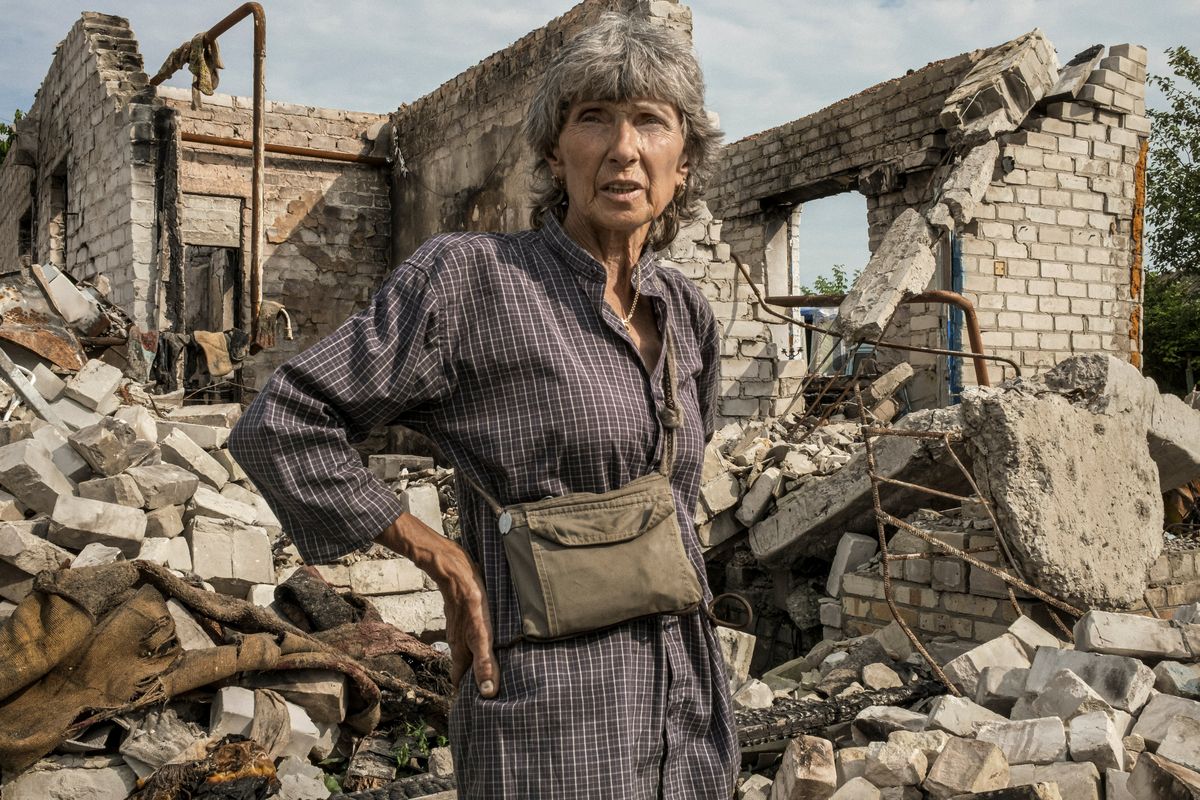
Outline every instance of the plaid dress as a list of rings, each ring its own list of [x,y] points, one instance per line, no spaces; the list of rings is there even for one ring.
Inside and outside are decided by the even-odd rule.
[[[648,373],[633,342],[603,298],[606,270],[550,219],[542,230],[511,234],[451,234],[432,238],[390,275],[368,305],[329,336],[279,368],[233,430],[229,447],[271,505],[307,562],[321,563],[367,545],[403,512],[397,497],[367,472],[348,443],[380,424],[402,424],[428,435],[454,463],[504,505],[579,491],[605,492],[655,470],[664,441],[657,412],[664,407],[663,362]],[[497,645],[499,694],[483,700],[469,672],[451,711],[451,740],[461,798],[729,799],[739,758],[723,660],[711,623],[701,614],[642,618],[598,633],[549,644],[521,640],[519,614],[494,516],[484,500],[463,480],[456,481],[463,545],[483,571]],[[684,414],[671,481],[685,544],[710,598],[692,520],[706,438],[712,433],[718,383],[719,329],[699,288],[648,251],[636,267],[644,301],[652,304],[660,329],[670,324],[678,358],[679,400]]]

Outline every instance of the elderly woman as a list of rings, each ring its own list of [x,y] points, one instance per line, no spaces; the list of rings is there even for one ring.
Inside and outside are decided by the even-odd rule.
[[[281,367],[243,417],[230,441],[231,449],[271,503],[306,561],[320,563],[377,542],[408,557],[434,578],[444,597],[457,696],[451,715],[451,741],[462,798],[729,798],[738,758],[722,657],[705,604],[710,599],[692,519],[705,442],[712,433],[718,381],[719,334],[714,315],[700,291],[656,254],[674,239],[683,213],[699,196],[720,136],[703,107],[703,80],[691,48],[678,36],[642,21],[610,13],[567,44],[547,71],[525,122],[527,139],[537,160],[533,230],[515,234],[458,233],[434,237],[391,274],[366,308],[321,342]],[[671,537],[701,604],[622,620],[616,616],[568,636],[533,636],[516,564],[500,541],[513,523],[504,519],[512,505],[582,493],[617,491],[659,471],[666,477]],[[381,424],[403,424],[429,436],[456,466],[462,546],[440,536],[407,512],[390,490],[369,475],[347,443]],[[622,597],[666,581],[666,562],[610,567],[594,595],[568,573],[558,595],[586,610]]]

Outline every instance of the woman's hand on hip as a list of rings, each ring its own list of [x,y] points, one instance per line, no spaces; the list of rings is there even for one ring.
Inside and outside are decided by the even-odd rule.
[[[458,544],[442,536],[410,514],[405,513],[383,532],[376,541],[408,558],[434,579],[444,599],[448,638],[452,655],[451,680],[456,688],[468,669],[472,667],[481,695],[488,698],[497,696],[499,681],[499,671],[493,647],[493,635],[483,577],[478,567]]]

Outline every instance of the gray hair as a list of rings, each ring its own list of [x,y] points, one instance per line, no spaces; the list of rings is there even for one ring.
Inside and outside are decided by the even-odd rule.
[[[557,144],[569,107],[578,100],[624,101],[636,98],[650,98],[672,104],[681,115],[688,175],[683,189],[651,225],[649,246],[660,251],[670,244],[678,233],[681,218],[690,218],[693,205],[702,197],[722,135],[704,107],[704,80],[694,52],[684,36],[640,18],[610,12],[572,38],[551,62],[531,103],[524,127],[526,140],[534,155],[532,228],[540,228],[548,213],[562,221],[569,203],[565,187],[555,181],[546,160]]]

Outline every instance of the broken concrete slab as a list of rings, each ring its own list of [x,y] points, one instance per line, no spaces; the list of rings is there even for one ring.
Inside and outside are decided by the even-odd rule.
[[[210,486],[200,485],[196,490],[186,506],[185,521],[194,516],[204,516],[219,519],[233,519],[249,525],[255,524],[258,514],[254,507],[238,501],[215,491]]]
[[[411,514],[441,535],[444,534],[440,501],[436,487],[428,484],[416,484],[408,487],[398,495],[404,511]]]
[[[145,500],[135,481],[129,474],[119,474],[108,477],[98,478],[80,483],[77,488],[79,497],[138,508],[144,506]]]
[[[159,440],[159,444],[164,462],[186,469],[219,491],[229,480],[229,473],[223,466],[184,433],[177,428]]]
[[[830,597],[837,598],[841,596],[841,580],[845,573],[854,571],[871,559],[878,550],[878,540],[874,537],[853,533],[847,533],[839,540],[832,564],[829,570],[826,586],[826,592]]]
[[[808,480],[801,491],[794,491],[779,499],[774,513],[750,529],[749,541],[755,557],[766,566],[788,566],[797,558],[809,555],[830,560],[844,531],[875,530],[874,510],[865,452],[860,451],[843,467],[829,476]],[[873,442],[878,474],[916,484],[935,485],[947,492],[967,492],[969,487],[961,472],[949,457],[941,440],[882,435]],[[881,503],[887,512],[902,518],[919,508],[940,507],[928,494],[884,483],[880,488]],[[895,425],[900,430],[953,431],[960,427],[959,406],[914,412]]]
[[[838,309],[838,314],[831,324],[832,332],[843,337],[848,344],[881,337],[905,294],[922,292],[927,288],[937,266],[932,250],[933,232],[925,218],[913,208],[907,208],[897,216]]]
[[[1015,559],[1024,575],[1039,588],[1083,607],[1122,608],[1142,600],[1148,571],[1162,550],[1162,499],[1158,489],[1157,470],[1148,452],[1145,426],[1130,415],[1102,416],[1076,406],[1059,394],[1033,394],[1019,384],[1005,388],[977,388],[964,392],[962,406],[964,432],[971,450],[976,481],[992,503]]]
[[[968,696],[972,697],[976,694],[980,674],[985,667],[1029,668],[1030,661],[1021,642],[1013,634],[1006,633],[1001,636],[978,646],[947,663],[944,667],[945,674]]]
[[[77,372],[67,380],[63,393],[65,397],[75,401],[86,408],[95,411],[108,402],[120,383],[123,376],[120,369],[95,359],[91,359]]]
[[[1156,748],[1166,738],[1168,728],[1173,721],[1184,718],[1200,721],[1200,702],[1164,694],[1155,694],[1146,705],[1134,726],[1132,733],[1141,736],[1151,748]]]
[[[1121,734],[1111,716],[1102,711],[1095,711],[1076,716],[1069,723],[1070,755],[1071,760],[1092,762],[1100,770],[1125,769],[1126,757]]]
[[[118,548],[128,558],[135,557],[145,536],[145,515],[141,510],[120,505],[66,495],[59,498],[53,508],[47,536],[49,540],[69,549],[80,550],[92,543],[98,543]]]
[[[976,64],[946,99],[939,120],[951,144],[973,145],[995,138],[998,134],[1015,130],[1041,98],[1052,88],[1057,78],[1057,61],[1053,47],[1040,30],[1035,30],[994,49]]]
[[[188,542],[181,538],[157,537],[147,536],[142,542],[137,557],[138,559],[160,564],[179,571],[191,572],[193,568],[190,549]]]
[[[182,505],[189,501],[198,488],[201,479],[185,468],[171,464],[158,465],[130,467],[126,472],[136,483],[145,500],[145,508],[152,510],[172,505]]]
[[[25,439],[0,448],[0,485],[18,499],[23,505],[42,513],[51,513],[59,496],[70,496],[74,494],[74,486],[54,463],[50,453],[42,443],[32,439]]]
[[[1058,762],[1046,765],[1020,765],[1012,767],[1010,771],[1010,782],[1013,787],[1043,783],[1057,784],[1061,795],[1072,800],[1102,800],[1100,775],[1094,764],[1089,762],[1079,763]]]
[[[999,142],[991,140],[971,149],[955,167],[943,185],[939,202],[927,212],[927,220],[934,226],[948,229],[961,228],[973,220],[976,208],[982,200],[985,192],[992,180],[1000,154]]]
[[[197,515],[190,520],[184,534],[191,548],[193,571],[223,594],[244,597],[249,587],[255,584],[275,583],[270,539],[264,529],[229,519],[216,519]]]
[[[131,450],[137,438],[132,428],[126,423],[111,417],[105,417],[99,423],[77,430],[68,437],[70,444],[91,467],[94,472],[102,476],[112,476],[121,472],[131,465],[133,456]]]
[[[1126,657],[1094,654],[1048,647],[1039,647],[1031,666],[1026,687],[1028,693],[1039,694],[1060,671],[1069,670],[1085,682],[1106,702],[1114,708],[1135,713],[1145,704],[1151,693],[1154,682],[1154,673],[1138,660]]]

